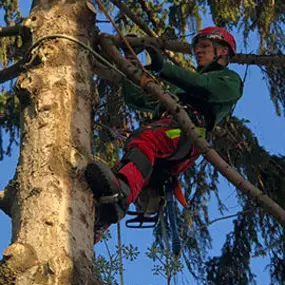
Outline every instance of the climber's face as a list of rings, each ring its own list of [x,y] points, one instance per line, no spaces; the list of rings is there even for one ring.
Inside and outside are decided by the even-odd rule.
[[[218,44],[214,44],[212,40],[206,39],[199,39],[197,43],[194,48],[194,52],[198,66],[205,66],[209,64],[213,61],[215,57],[221,58],[217,61],[222,64],[223,64],[223,60],[228,54],[228,48],[224,46]]]

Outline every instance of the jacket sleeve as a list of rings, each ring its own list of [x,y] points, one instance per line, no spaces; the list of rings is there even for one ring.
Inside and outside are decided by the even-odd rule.
[[[123,80],[122,85],[122,94],[125,102],[131,109],[136,110],[142,111],[149,112],[156,114],[156,113],[160,107],[159,101],[154,98],[153,97],[146,94],[144,92],[140,87],[127,80]]]
[[[241,97],[242,89],[242,82],[238,74],[233,71],[227,69],[225,70],[217,71],[201,74],[194,72],[189,71],[182,68],[169,63],[164,63],[163,69],[161,71],[160,75],[168,81],[173,84],[177,85],[187,93],[192,94],[188,96],[193,96],[207,101],[211,103],[228,103],[237,101]]]

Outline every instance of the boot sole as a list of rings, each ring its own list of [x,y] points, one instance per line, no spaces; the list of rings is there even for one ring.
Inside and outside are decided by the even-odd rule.
[[[88,164],[87,168],[85,173],[86,179],[91,189],[94,194],[95,199],[99,199],[100,197],[107,196],[111,196],[119,193],[119,187],[113,179],[116,179],[113,174],[109,167],[105,164],[99,161],[93,161]],[[117,202],[107,204],[101,204],[100,209],[100,223],[104,224],[117,223],[120,219],[122,217],[123,211]]]

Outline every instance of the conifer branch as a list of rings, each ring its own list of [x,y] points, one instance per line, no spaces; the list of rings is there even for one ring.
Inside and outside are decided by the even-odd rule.
[[[2,27],[0,27],[0,37],[8,37],[20,35],[21,33],[22,26],[18,25],[20,26],[16,25],[18,26]]]
[[[136,67],[132,65],[124,58],[113,44],[111,40],[102,35],[100,39],[101,44],[105,51],[114,61],[119,69],[121,69],[128,77],[131,80],[136,84],[140,85],[145,92],[159,99],[167,108],[172,115],[180,124],[182,130],[190,141],[197,146],[201,153],[224,177],[239,189],[242,193],[247,195],[257,203],[264,210],[274,216],[279,223],[285,227],[285,210],[275,202],[267,195],[259,189],[246,180],[227,163],[220,156],[196,130],[195,126],[183,108],[177,103],[174,98],[151,79],[146,80],[142,78],[145,75],[138,71]],[[140,82],[146,82],[142,87]]]
[[[94,73],[100,78],[104,80],[110,84],[116,85],[119,84],[122,79],[122,76],[115,70],[105,65],[100,63],[99,61],[95,60],[94,69]]]
[[[17,77],[23,72],[27,69],[24,65],[27,61],[30,55],[28,54],[11,66],[8,67],[0,71],[0,83],[3,83],[9,80],[11,80]],[[30,42],[32,37],[30,29],[28,27],[17,25],[19,26],[5,27],[6,28],[0,27],[0,37],[16,36],[18,35],[22,37],[22,40],[24,44],[24,46]]]
[[[215,223],[223,220],[232,219],[232,218],[247,214],[248,214],[254,211],[257,208],[253,207],[255,208],[250,208],[250,209],[238,212],[235,214],[224,216],[214,219],[210,221],[204,226],[201,227],[207,227]]]
[[[30,39],[31,35],[30,29],[28,27],[20,25],[16,25],[14,26],[4,27],[0,27],[0,37],[9,37],[18,36],[22,36],[24,41],[26,41]]]
[[[264,256],[271,250],[276,247],[280,245],[285,242],[284,241],[282,237],[281,239],[274,241],[265,248],[257,250],[251,257],[254,258],[262,256]]]
[[[6,190],[2,190],[4,191],[0,191],[0,209],[6,214],[10,217],[11,217],[10,210],[10,206],[9,199],[7,199],[7,194]]]
[[[165,38],[161,37],[154,37],[146,36],[144,37],[126,37],[129,42],[132,46],[144,47],[149,46],[153,46],[159,49],[165,49],[170,50],[181,53],[190,54],[191,54],[191,45],[188,43],[180,41],[174,40],[166,40]],[[123,44],[123,41],[117,36],[110,35],[105,33],[106,37],[110,37],[114,42],[115,44],[119,46]]]
[[[127,16],[137,25],[149,36],[154,37],[156,37],[156,35],[149,27],[146,22],[144,22],[132,12],[130,11],[128,7],[119,0],[111,0],[112,3],[117,6],[117,8],[121,10],[121,12]]]
[[[11,217],[12,211],[12,207],[13,199],[14,199],[16,195],[15,195],[17,187],[17,183],[15,177],[8,183],[8,184],[4,190],[0,191],[0,210],[1,210],[7,215],[10,217]]]
[[[3,83],[9,80],[11,80],[17,77],[23,72],[27,69],[24,66],[26,59],[21,59],[13,65],[4,69],[0,71],[0,83]]]
[[[285,66],[285,55],[266,55],[246,54],[238,54],[230,61],[233,63],[244,64],[253,65],[278,66]]]
[[[139,38],[131,37],[127,38],[129,42],[132,46],[136,46],[140,47],[147,46],[153,46],[159,49],[166,49],[171,51],[176,52],[187,54],[191,54],[191,44],[175,40],[168,40],[161,38],[156,38],[147,36],[145,37],[137,37]],[[285,66],[285,55],[268,55],[246,54],[238,54],[230,60],[232,63],[254,65],[261,65],[268,66],[272,65],[279,66]],[[114,36],[108,35],[113,40],[115,44],[119,46],[123,44],[120,38]]]
[[[112,0],[110,1],[114,4],[125,14],[137,25],[149,36],[156,38],[159,36],[144,22],[132,12],[129,9],[125,4],[121,3],[121,1],[117,0]],[[179,59],[169,50],[165,50],[164,52],[173,63],[178,64],[179,64]]]
[[[147,13],[149,19],[153,25],[156,29],[164,25],[164,22],[160,19],[159,18],[154,16],[153,10],[150,6],[148,2],[144,0],[139,0],[139,2],[144,11]]]

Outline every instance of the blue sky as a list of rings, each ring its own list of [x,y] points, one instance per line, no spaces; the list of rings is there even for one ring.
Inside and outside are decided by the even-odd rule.
[[[285,132],[283,131],[285,124],[285,119],[276,116],[274,110],[273,104],[271,103],[265,82],[257,67],[250,67],[247,76],[245,86],[244,95],[237,105],[234,114],[240,118],[244,118],[250,120],[249,126],[259,139],[259,143],[272,153],[279,154],[285,154],[285,144],[280,142],[285,142]],[[153,276],[151,271],[152,265],[148,258],[141,254],[137,261],[131,263],[124,260],[125,270],[125,285],[162,285],[166,284],[165,280],[160,277]],[[141,253],[145,252],[147,248],[152,242],[152,231],[148,229],[142,230],[132,230],[128,229],[123,226],[122,233],[123,243],[133,243],[139,247]],[[226,235],[232,228],[232,220],[226,220],[213,224],[210,228],[213,238],[213,248],[210,253],[213,255],[218,255],[225,240]],[[4,161],[0,161],[0,190],[4,188],[7,183],[13,176],[16,167],[19,149],[15,148],[11,157],[6,157]],[[227,214],[237,213],[238,209],[235,199],[235,189],[226,181],[223,178],[219,188],[223,202],[226,201],[231,209]],[[254,272],[258,277],[257,281],[258,285],[269,285],[269,276],[268,271],[264,271],[268,257],[253,259],[252,265]],[[0,236],[0,253],[4,250],[10,242],[11,234],[11,229],[10,220],[0,211],[0,223],[1,227]],[[184,271],[183,275],[179,273],[178,284],[189,284],[191,279],[187,271]],[[220,217],[214,199],[210,204],[211,220]],[[31,0],[20,0],[20,6],[22,10],[27,15]],[[237,71],[243,79],[245,71],[245,66],[233,65],[230,67]],[[97,253],[105,253],[104,245],[100,244],[95,248]],[[116,238],[108,242],[111,250],[116,243]],[[253,36],[249,45],[252,51],[255,43]],[[116,237],[116,227],[114,224],[111,229],[114,237]],[[0,26],[2,22],[2,16],[0,13]],[[245,50],[239,49],[238,52],[246,52]],[[190,284],[195,285],[195,281]],[[207,20],[206,25],[210,24]]]

